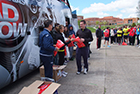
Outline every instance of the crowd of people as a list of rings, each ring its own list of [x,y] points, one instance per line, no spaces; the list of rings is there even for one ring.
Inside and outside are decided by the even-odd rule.
[[[137,42],[136,47],[139,47],[140,49],[139,42],[140,37],[139,39],[140,31],[140,25],[132,27],[131,25],[129,26],[126,25],[122,27],[114,28],[107,27],[107,28],[103,30],[102,31],[101,26],[100,24],[97,30],[96,29],[97,44],[97,50],[99,50],[101,46],[101,41],[104,37],[104,44],[103,46],[104,48],[107,41],[107,47],[111,48],[110,47],[112,46],[109,45],[109,41],[110,39],[110,44],[126,45],[130,45],[134,46],[135,42],[135,38],[137,38]]]
[[[41,31],[39,37],[40,56],[40,58],[42,63],[43,63],[45,71],[45,77],[50,78],[54,77],[53,76],[53,65],[63,65],[67,63],[69,61],[67,60],[72,60],[74,59],[73,52],[73,47],[76,46],[76,58],[77,70],[76,74],[78,75],[82,72],[81,57],[83,57],[84,64],[83,73],[86,74],[87,74],[88,70],[88,59],[90,51],[89,48],[90,43],[93,39],[92,34],[90,30],[86,28],[86,21],[84,20],[83,19],[80,23],[80,29],[75,33],[74,29],[73,31],[73,26],[66,21],[66,26],[62,25],[58,24],[60,23],[55,23],[55,27],[53,29],[53,24],[51,20],[48,20],[44,21],[44,27],[43,27],[39,30]],[[60,48],[59,49],[56,45],[59,39],[60,40],[65,44]],[[67,72],[63,71],[62,70],[62,75],[65,77],[67,74]],[[58,53],[55,55],[54,56],[54,51]]]

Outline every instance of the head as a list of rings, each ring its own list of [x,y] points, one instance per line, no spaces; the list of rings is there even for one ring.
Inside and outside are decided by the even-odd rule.
[[[68,26],[68,21],[65,21],[66,26]]]
[[[80,25],[81,29],[85,29],[86,27],[86,21],[85,20],[81,20],[80,23]]]
[[[59,25],[55,28],[57,28],[57,31],[61,33],[64,32],[64,26],[63,25]]]
[[[45,20],[44,23],[44,27],[50,31],[52,31],[52,26],[53,28],[52,21],[50,20]]]
[[[100,28],[101,28],[101,25],[97,26]]]
[[[64,28],[64,31],[68,31],[68,27],[66,25]]]
[[[125,25],[125,28],[127,28],[127,25]]]
[[[55,23],[55,29],[56,31],[56,27],[61,24],[57,23]]]

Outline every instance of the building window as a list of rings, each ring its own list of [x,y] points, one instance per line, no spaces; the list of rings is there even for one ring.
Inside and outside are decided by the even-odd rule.
[[[129,21],[128,19],[128,23],[131,24],[133,24],[131,23],[133,22],[131,18]]]

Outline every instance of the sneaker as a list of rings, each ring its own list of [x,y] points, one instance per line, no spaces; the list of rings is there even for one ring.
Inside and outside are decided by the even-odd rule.
[[[62,76],[65,77],[66,77],[66,74],[63,73]]]
[[[68,74],[68,73],[64,71],[61,72],[66,75]]]
[[[87,74],[87,69],[85,67],[84,72],[84,74]]]
[[[102,46],[105,47],[105,45]]]
[[[112,47],[108,45],[107,47],[109,48]]]
[[[99,51],[101,49],[98,48],[97,50]]]
[[[80,72],[76,72],[77,75],[80,75]]]

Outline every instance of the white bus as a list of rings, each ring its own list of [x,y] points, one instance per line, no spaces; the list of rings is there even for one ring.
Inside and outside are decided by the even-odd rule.
[[[43,25],[43,21],[47,19],[49,19],[53,21],[53,25],[54,23],[58,23],[64,25],[65,25],[65,21],[68,20],[69,23],[73,25],[75,32],[78,28],[78,24],[76,16],[72,14],[68,0],[0,0],[0,89],[9,84],[24,76],[40,66],[41,65],[40,60],[39,53],[39,49],[40,49],[37,44],[38,42],[38,26],[39,26]]]

